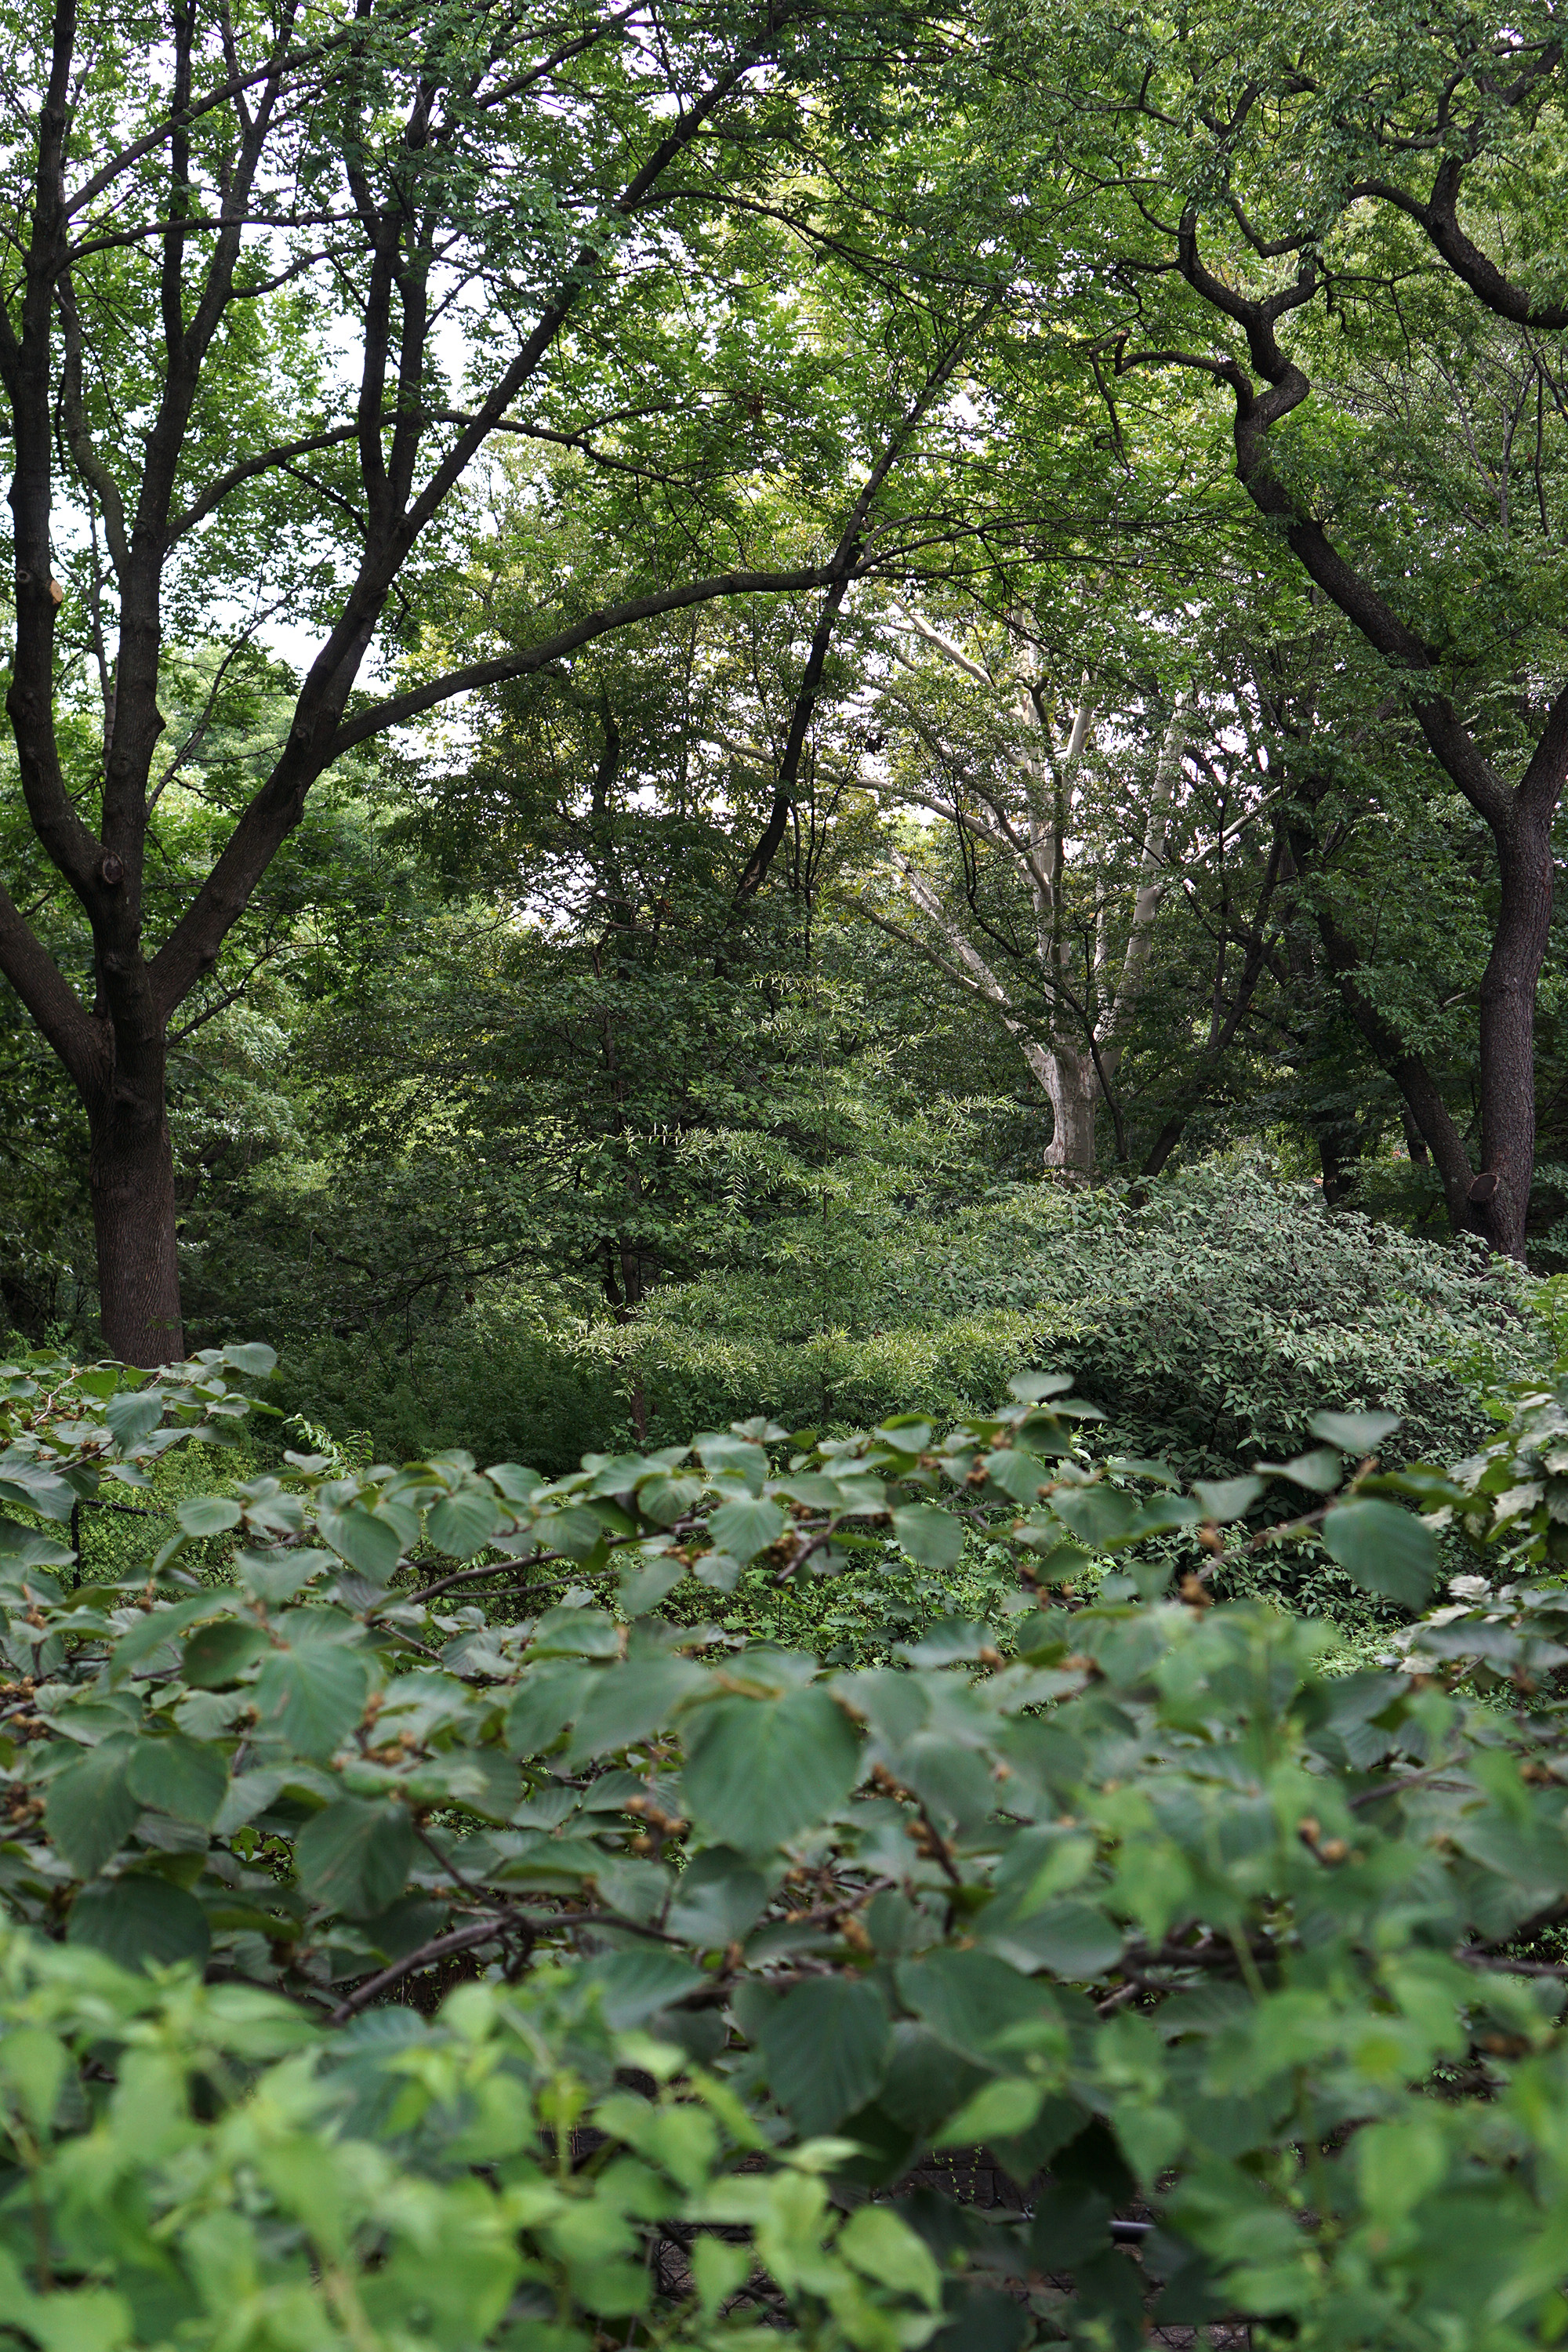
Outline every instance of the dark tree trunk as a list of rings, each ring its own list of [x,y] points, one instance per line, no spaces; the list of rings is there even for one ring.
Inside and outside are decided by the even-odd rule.
[[[175,1193],[171,1138],[160,1084],[150,1098],[121,1085],[90,1114],[90,1173],[103,1335],[108,1352],[123,1361],[150,1368],[180,1359],[184,1352],[175,1234]]]
[[[1552,901],[1552,807],[1518,802],[1507,827],[1496,831],[1501,899],[1491,950],[1481,982],[1479,1015],[1482,1168],[1470,1192],[1474,1223],[1495,1251],[1522,1260],[1535,1148],[1534,1023],[1538,982],[1548,942]]]

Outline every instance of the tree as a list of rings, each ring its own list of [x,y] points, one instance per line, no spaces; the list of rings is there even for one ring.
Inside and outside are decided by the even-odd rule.
[[[0,375],[12,443],[16,627],[7,702],[29,824],[91,929],[90,994],[76,987],[10,895],[0,889],[0,968],[72,1078],[88,1120],[103,1335],[114,1353],[147,1364],[179,1353],[181,1324],[166,1085],[169,1021],[216,962],[318,778],[349,750],[477,688],[531,672],[635,620],[737,592],[832,591],[859,559],[854,536],[830,561],[702,566],[711,537],[689,529],[679,568],[569,599],[528,647],[392,677],[412,602],[439,573],[454,499],[500,432],[599,448],[605,351],[658,340],[661,308],[737,257],[725,241],[765,205],[807,133],[830,142],[846,110],[874,113],[874,84],[906,32],[895,8],[723,0],[681,9],[415,5],[206,10],[190,4],[128,34],[114,12],[59,0],[48,20],[10,19],[13,89],[1,194],[12,261],[0,306]],[[170,626],[252,634],[281,605],[320,635],[276,756],[161,940],[146,934],[151,806]],[[695,524],[799,426],[749,399],[742,340],[710,368],[711,400],[669,433]],[[87,708],[101,711],[100,744],[80,724]]]
[[[1399,1083],[1456,1206],[1477,1218],[1494,1249],[1521,1256],[1534,1159],[1533,1010],[1552,906],[1552,823],[1568,773],[1568,663],[1561,631],[1562,334],[1568,322],[1553,254],[1561,225],[1562,47],[1554,14],[1536,5],[1502,16],[1418,26],[1377,8],[1204,13],[1142,23],[1133,39],[1121,14],[1089,10],[1071,28],[1076,58],[1066,72],[1072,120],[1123,205],[1106,225],[1122,309],[1100,344],[1117,373],[1187,368],[1208,379],[1230,404],[1235,478],[1319,593],[1361,633],[1446,780],[1474,809],[1491,838],[1498,903],[1479,997],[1480,1171],[1397,1030],[1384,1024],[1376,1049]],[[1404,414],[1381,413],[1372,379],[1382,363],[1404,367]],[[1496,398],[1499,366],[1512,387]]]

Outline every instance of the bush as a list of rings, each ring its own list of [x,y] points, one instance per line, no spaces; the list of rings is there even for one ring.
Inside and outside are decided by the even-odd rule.
[[[1468,1451],[1486,1426],[1480,1391],[1527,1371],[1541,1352],[1528,1276],[1459,1243],[1441,1246],[1352,1213],[1328,1211],[1314,1185],[1277,1181],[1253,1163],[1203,1166],[1155,1185],[1142,1207],[1124,1191],[1040,1182],[1011,1187],[936,1224],[900,1223],[895,1249],[885,1224],[864,1223],[856,1250],[841,1238],[824,1285],[808,1220],[759,1267],[657,1292],[623,1350],[640,1372],[658,1440],[763,1405],[785,1425],[845,1429],[909,1408],[942,1421],[984,1410],[1013,1372],[1041,1360],[1064,1366],[1109,1416],[1108,1436],[1131,1454],[1168,1456],[1189,1476],[1221,1476],[1297,1450],[1314,1409],[1388,1407],[1401,1415],[1410,1454],[1442,1460]]]
[[[821,2352],[1139,2343],[1147,2324],[1244,2315],[1258,2348],[1512,2352],[1563,2333],[1560,2108],[1568,2083],[1558,1969],[1509,1958],[1508,1942],[1568,1906],[1557,1718],[1465,1704],[1426,1670],[1324,1676],[1322,1631],[1256,1603],[1214,1607],[1196,1576],[1173,1598],[1142,1547],[1190,1528],[1213,1555],[1244,1545],[1261,1478],[1179,1491],[1167,1471],[1092,1468],[1060,1381],[1025,1377],[1006,1408],[946,1435],[910,1420],[808,1450],[754,1422],[650,1455],[593,1458],[563,1481],[463,1456],[344,1474],[315,1456],[177,1507],[178,1533],[132,1580],[73,1589],[65,1528],[84,1495],[138,1486],[173,1446],[216,1442],[244,1415],[232,1385],[265,1351],[228,1350],[160,1376],[18,1367],[8,1375],[0,1590],[7,1655],[0,2087],[11,2168],[0,2206],[0,2326],[46,2352],[449,2347],[764,2347],[784,2328]],[[749,1561],[787,1583],[843,1572],[890,1533],[916,1566],[952,1568],[974,1517],[1018,1562],[1019,1590],[992,1622],[939,1624],[887,1666],[847,1674],[659,1614],[689,1588],[722,1593]],[[1389,1418],[1321,1414],[1283,1479],[1305,1503],[1296,1531],[1375,1594],[1418,1608],[1436,1571],[1436,1538],[1401,1497],[1477,1517],[1472,1489],[1435,1474],[1342,1473],[1391,1434]],[[931,2153],[984,2148],[1018,2186],[1015,2207],[966,2208]],[[460,1960],[485,1973],[426,2019],[388,2000]],[[232,1584],[193,1579],[184,1546],[232,1541]],[[1456,1616],[1427,1624],[1470,1672]],[[1071,1590],[1091,1561],[1104,1566],[1092,1604]]]

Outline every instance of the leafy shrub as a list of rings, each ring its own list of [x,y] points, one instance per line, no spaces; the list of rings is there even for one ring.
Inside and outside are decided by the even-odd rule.
[[[168,1448],[236,1425],[233,1374],[265,1359],[231,1349],[160,1377],[21,1368],[9,1376],[0,1588],[6,1649],[0,2078],[10,2167],[0,2210],[0,2326],[47,2352],[506,2347],[548,2352],[637,2342],[760,2350],[785,2327],[819,2350],[1137,2344],[1147,2323],[1246,2315],[1257,2347],[1510,2352],[1562,2335],[1562,1986],[1549,1963],[1521,1969],[1503,1947],[1568,1900],[1557,1722],[1463,1703],[1426,1671],[1324,1676],[1321,1630],[1254,1603],[1213,1607],[1196,1577],[1173,1599],[1139,1549],[1181,1527],[1239,1545],[1262,1478],[1179,1491],[1159,1466],[1090,1467],[1061,1381],[1025,1377],[1007,1408],[938,1438],[924,1422],[795,1450],[758,1422],[555,1480],[462,1456],[342,1475],[315,1456],[178,1507],[179,1531],[132,1580],[73,1588],[64,1529],[83,1493],[138,1485]],[[721,1593],[748,1561],[787,1581],[843,1571],[889,1528],[916,1565],[952,1566],[974,1516],[1020,1564],[1011,1614],[932,1628],[891,1666],[844,1673],[658,1614],[690,1584]],[[1390,1433],[1388,1419],[1321,1414],[1314,1449],[1277,1474],[1307,1503],[1298,1529],[1372,1591],[1417,1607],[1435,1572],[1436,1539],[1399,1497],[1464,1511],[1468,1489],[1436,1474],[1342,1473]],[[1032,2203],[966,2209],[922,2158],[984,2145]],[[486,1972],[428,2021],[388,1998],[462,1956]],[[181,1546],[232,1539],[232,1584],[192,1579]],[[1110,1563],[1090,1605],[1070,1591],[1090,1558]]]
[[[1486,1425],[1478,1398],[1488,1385],[1525,1373],[1540,1351],[1528,1281],[1513,1266],[1325,1207],[1315,1186],[1277,1181],[1254,1163],[1204,1166],[1156,1184],[1142,1207],[1126,1192],[1039,1182],[1011,1187],[938,1223],[900,1222],[893,1248],[886,1221],[866,1223],[856,1252],[839,1239],[827,1284],[819,1281],[809,1220],[785,1242],[774,1234],[763,1265],[656,1293],[629,1339],[605,1339],[637,1363],[660,1440],[763,1404],[788,1427],[847,1428],[914,1408],[939,1422],[984,1410],[1015,1370],[1043,1360],[1071,1369],[1129,1453],[1168,1456],[1189,1476],[1221,1476],[1300,1445],[1314,1409],[1396,1411],[1411,1454],[1441,1461],[1468,1451]]]

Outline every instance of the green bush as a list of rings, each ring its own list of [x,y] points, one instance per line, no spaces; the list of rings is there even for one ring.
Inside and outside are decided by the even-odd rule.
[[[1060,1380],[1022,1378],[1007,1408],[945,1436],[912,1420],[807,1449],[757,1422],[558,1479],[455,1454],[400,1471],[305,1457],[176,1506],[176,1534],[119,1583],[74,1585],[66,1530],[79,1501],[141,1489],[170,1451],[232,1434],[267,1350],[231,1349],[158,1376],[24,1365],[6,1373],[0,1580],[6,1651],[0,1964],[0,2327],[43,2352],[508,2347],[535,2352],[637,2344],[761,2348],[785,2329],[821,2352],[1141,2342],[1146,2324],[1244,2316],[1258,2347],[1500,2352],[1557,2341],[1564,2327],[1561,2107],[1568,2084],[1560,1970],[1507,1948],[1568,1907],[1558,1717],[1465,1703],[1447,1690],[1497,1639],[1498,1605],[1481,1585],[1413,1629],[1417,1664],[1325,1677],[1322,1631],[1256,1603],[1212,1607],[1197,1577],[1174,1599],[1144,1548],[1185,1527],[1215,1555],[1246,1546],[1262,1477],[1180,1491],[1160,1466],[1092,1467]],[[847,1673],[658,1613],[689,1588],[721,1594],[754,1562],[786,1587],[853,1570],[889,1533],[916,1568],[951,1573],[970,1522],[1016,1559],[1019,1588],[990,1622],[939,1623],[883,1666]],[[1482,1544],[1498,1535],[1491,1474],[1378,1473],[1390,1417],[1321,1413],[1311,1451],[1276,1472],[1304,1512],[1292,1529],[1374,1594],[1418,1608],[1438,1561],[1435,1536],[1402,1499],[1456,1513]],[[967,2207],[931,2155],[984,2147],[1020,2187],[1016,2208]],[[483,1973],[427,2020],[395,1996],[459,1959]],[[215,1538],[232,1543],[232,1584],[202,1583],[184,1562]],[[1510,1591],[1514,1617],[1562,1606],[1552,1586]],[[1517,1452],[1546,1437],[1537,1393],[1512,1436]]]
[[[1485,1427],[1480,1391],[1531,1369],[1542,1349],[1528,1276],[1461,1244],[1441,1246],[1354,1214],[1327,1211],[1314,1185],[1278,1181],[1254,1163],[1204,1166],[1153,1186],[1141,1207],[1126,1191],[1048,1182],[1013,1186],[938,1223],[900,1223],[894,1248],[884,1216],[836,1241],[824,1280],[819,1241],[807,1219],[756,1266],[657,1292],[629,1338],[603,1337],[641,1371],[653,1434],[662,1441],[763,1405],[788,1427],[854,1428],[910,1408],[941,1421],[984,1410],[1015,1370],[1042,1360],[1064,1366],[1108,1415],[1110,1435],[1130,1453],[1168,1456],[1189,1476],[1218,1476],[1296,1449],[1318,1407],[1395,1410],[1412,1455],[1446,1460],[1469,1450]]]

